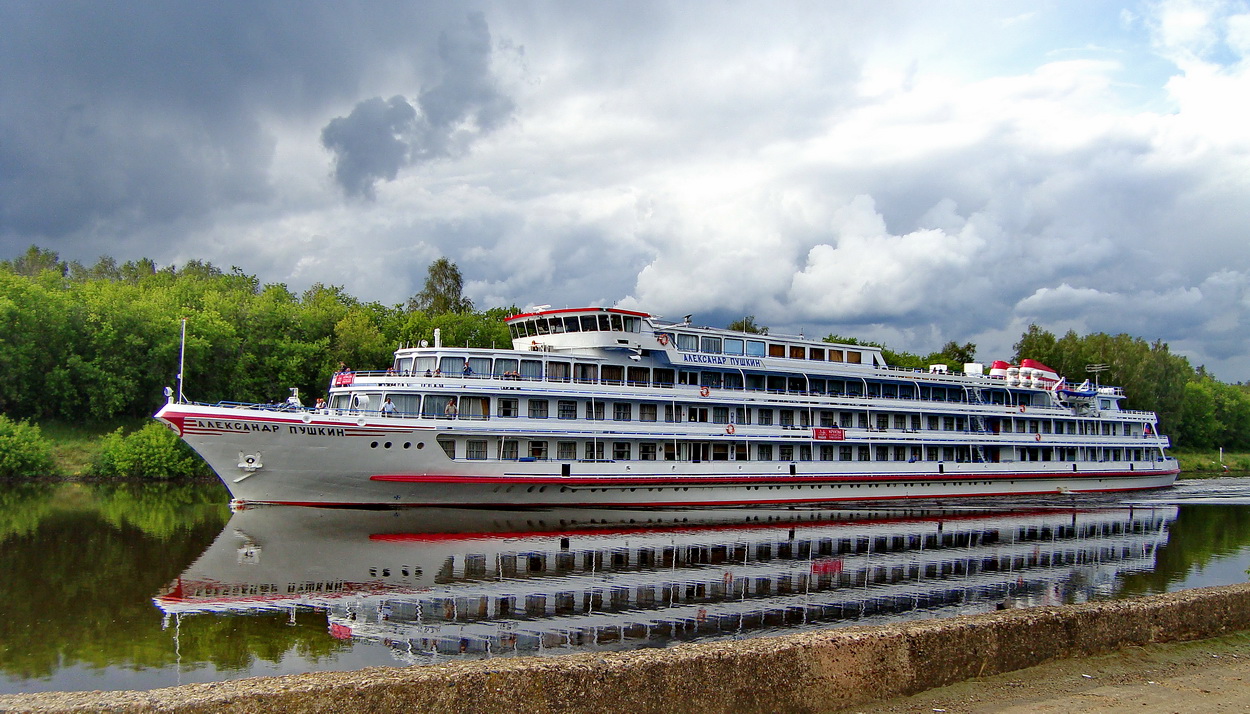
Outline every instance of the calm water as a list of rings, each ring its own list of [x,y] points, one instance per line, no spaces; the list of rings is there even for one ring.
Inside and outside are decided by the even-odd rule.
[[[627,649],[989,611],[997,608],[1068,603],[1246,581],[1250,558],[1250,480],[1188,481],[1169,491],[1093,500],[1066,497],[889,507],[661,512],[436,510],[366,511],[270,507],[231,514],[219,486],[0,485],[0,693],[49,690],[140,689],[262,675],[441,662],[456,659]]]

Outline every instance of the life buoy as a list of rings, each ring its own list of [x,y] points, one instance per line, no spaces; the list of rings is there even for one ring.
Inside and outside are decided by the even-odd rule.
[[[1040,433],[1036,433],[1038,434],[1035,434],[1035,441],[1040,442],[1042,441],[1042,436]]]
[[[1019,408],[1019,412],[1021,413],[1025,413],[1026,411],[1026,406],[1024,405],[1020,405]]]
[[[734,434],[736,430],[734,424],[728,424],[726,427],[726,433],[730,435]]]
[[[700,388],[700,396],[705,397],[710,396],[710,390],[708,386],[704,386]]]
[[[660,345],[664,346],[668,344],[669,339],[667,334],[663,333],[659,333],[657,336],[657,340]]]

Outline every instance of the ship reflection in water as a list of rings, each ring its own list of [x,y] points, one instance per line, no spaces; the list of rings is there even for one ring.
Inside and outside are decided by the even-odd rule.
[[[626,649],[808,629],[982,612],[1000,608],[1077,602],[1111,593],[1118,575],[1150,569],[1178,509],[1172,506],[1097,509],[1039,506],[1023,510],[889,509],[865,511],[803,510],[737,510],[668,512],[592,511],[485,511],[464,509],[348,510],[261,506],[236,513],[211,547],[154,601],[168,619],[315,609],[326,612],[329,635],[363,646],[386,646],[401,663],[437,662],[448,658]]]

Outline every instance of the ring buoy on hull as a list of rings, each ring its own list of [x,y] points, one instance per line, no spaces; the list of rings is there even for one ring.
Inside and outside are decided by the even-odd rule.
[[[710,388],[706,386],[700,387],[700,396],[705,397],[710,396]]]
[[[1026,406],[1024,405],[1020,405],[1019,408],[1019,412],[1021,413],[1025,413],[1026,411]]]
[[[662,346],[666,346],[669,340],[668,335],[664,333],[659,333],[657,336],[658,343]]]
[[[730,435],[734,434],[736,430],[735,426],[732,424],[728,424],[726,427],[726,433]]]
[[[1042,436],[1040,433],[1036,433],[1038,434],[1035,434],[1035,441],[1040,442],[1042,441]]]

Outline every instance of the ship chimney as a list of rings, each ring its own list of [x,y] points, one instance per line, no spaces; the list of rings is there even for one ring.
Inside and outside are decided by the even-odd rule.
[[[441,347],[441,328],[434,328],[434,345],[436,349]]]

